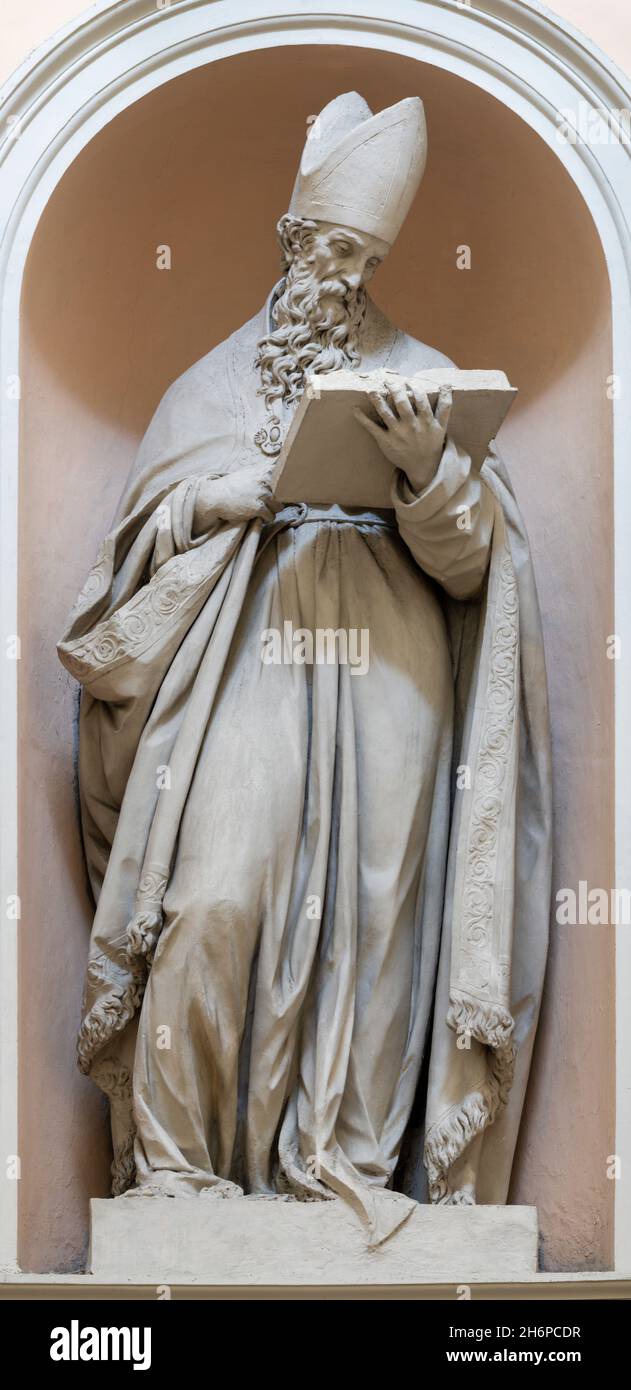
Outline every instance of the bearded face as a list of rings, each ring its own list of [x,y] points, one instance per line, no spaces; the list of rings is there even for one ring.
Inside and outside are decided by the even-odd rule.
[[[257,359],[262,381],[261,391],[269,408],[278,398],[290,404],[299,399],[304,388],[307,374],[320,373],[357,365],[360,359],[359,339],[366,306],[366,284],[389,249],[387,243],[358,230],[293,217],[287,214],[280,220],[277,229],[283,256],[284,283],[272,311],[275,329],[259,342]]]

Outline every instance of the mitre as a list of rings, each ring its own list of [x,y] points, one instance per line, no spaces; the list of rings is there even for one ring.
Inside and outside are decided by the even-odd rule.
[[[346,225],[392,243],[400,230],[422,178],[426,162],[427,136],[423,104],[418,97],[407,98],[375,114],[357,92],[340,94],[324,108],[313,123],[305,144],[288,212],[296,216]]]

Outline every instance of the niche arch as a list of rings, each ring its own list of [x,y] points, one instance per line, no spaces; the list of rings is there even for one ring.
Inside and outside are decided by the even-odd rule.
[[[215,62],[263,50],[327,46],[396,55],[438,68],[485,91],[528,125],[554,153],[581,194],[596,227],[611,284],[613,374],[626,381],[631,363],[631,229],[629,223],[629,149],[615,115],[631,105],[625,80],[591,44],[545,11],[527,9],[513,0],[494,0],[484,12],[438,0],[396,0],[385,20],[372,0],[348,0],[344,15],[328,12],[326,4],[313,3],[308,14],[293,6],[269,3],[266,15],[253,19],[250,6],[237,0],[187,0],[157,8],[153,0],[132,0],[114,7],[104,3],[61,31],[27,61],[6,88],[6,121],[0,153],[0,205],[8,211],[0,233],[0,349],[4,389],[0,405],[2,436],[3,627],[6,634],[19,633],[17,585],[18,487],[24,419],[15,385],[20,375],[20,301],[26,264],[41,220],[61,180],[92,141],[129,108],[170,81]],[[1,938],[5,1084],[0,1115],[5,1153],[20,1153],[19,1106],[18,947],[24,923],[7,922]],[[623,392],[613,403],[615,582],[615,629],[625,650],[631,639],[631,555],[625,541],[631,514],[631,488],[625,472],[624,444],[631,428],[631,407]],[[2,699],[5,781],[3,804],[3,896],[10,899],[18,883],[17,805],[18,785],[17,662],[4,662]],[[615,663],[616,729],[615,881],[621,888],[631,882],[631,799],[625,792],[631,771],[631,744],[624,717],[631,692],[628,664]],[[624,1021],[631,977],[631,951],[622,929],[617,936],[616,1151],[624,1173],[631,1159],[631,1026]],[[616,1269],[631,1266],[631,1206],[629,1182],[615,1184]],[[1,1194],[5,1266],[18,1268],[18,1184],[4,1183]],[[599,144],[591,144],[581,112],[602,109],[611,137]],[[576,113],[577,141],[559,140],[559,113]]]

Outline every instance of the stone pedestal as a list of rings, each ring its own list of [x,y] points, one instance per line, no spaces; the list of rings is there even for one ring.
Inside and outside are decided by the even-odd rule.
[[[436,1207],[420,1206],[397,1233],[375,1251],[366,1248],[364,1231],[355,1215],[339,1200],[311,1203],[250,1197],[225,1200],[148,1198],[94,1199],[91,1204],[91,1273],[102,1281],[223,1285],[293,1285],[463,1283],[530,1278],[536,1271],[538,1228],[536,1208],[521,1206]]]

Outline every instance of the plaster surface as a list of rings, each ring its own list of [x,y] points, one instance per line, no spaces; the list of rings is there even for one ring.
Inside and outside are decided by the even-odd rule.
[[[23,1074],[21,1150],[33,1155],[20,1186],[24,1261],[40,1268],[69,1267],[81,1258],[89,1193],[106,1189],[108,1156],[97,1098],[71,1069],[90,911],[83,883],[67,745],[74,709],[73,688],[56,666],[51,641],[120,492],[137,439],[168,381],[257,307],[276,272],[273,222],[286,203],[296,149],[293,127],[351,78],[378,107],[415,88],[423,95],[436,134],[426,193],[380,280],[379,297],[391,316],[465,365],[501,365],[520,386],[520,402],[502,437],[534,547],[545,620],[552,694],[558,805],[557,883],[611,883],[611,665],[600,658],[611,624],[609,403],[603,388],[609,367],[608,288],[600,248],[588,213],[551,152],[492,99],[443,73],[387,55],[323,49],[256,54],[189,75],[134,106],[100,136],[64,179],[39,227],[29,265],[24,302],[23,636],[22,835],[24,918],[38,929],[23,932],[21,1028],[29,1068]],[[567,1269],[610,1264],[612,1188],[605,1171],[613,1134],[613,944],[605,929],[556,929],[534,1090],[524,1131],[513,1199],[539,1202],[547,1262]],[[155,271],[155,247],[171,241],[177,253],[168,276]],[[455,267],[455,246],[471,243],[476,257],[467,277]],[[268,93],[283,81],[285,106],[262,124]],[[495,177],[499,161],[520,171],[507,193]],[[50,564],[63,558],[64,586],[49,585]],[[212,192],[211,173],[227,191],[219,205]],[[225,115],[239,95],[241,124]],[[219,264],[240,270],[238,276],[216,275]]]
[[[525,1278],[536,1271],[537,1215],[533,1207],[419,1207],[394,1236],[376,1249],[368,1251],[359,1221],[339,1199],[322,1202],[301,1202],[255,1198],[209,1199],[124,1198],[91,1202],[91,1273],[97,1279],[198,1282],[213,1284],[349,1284],[441,1282]]]

